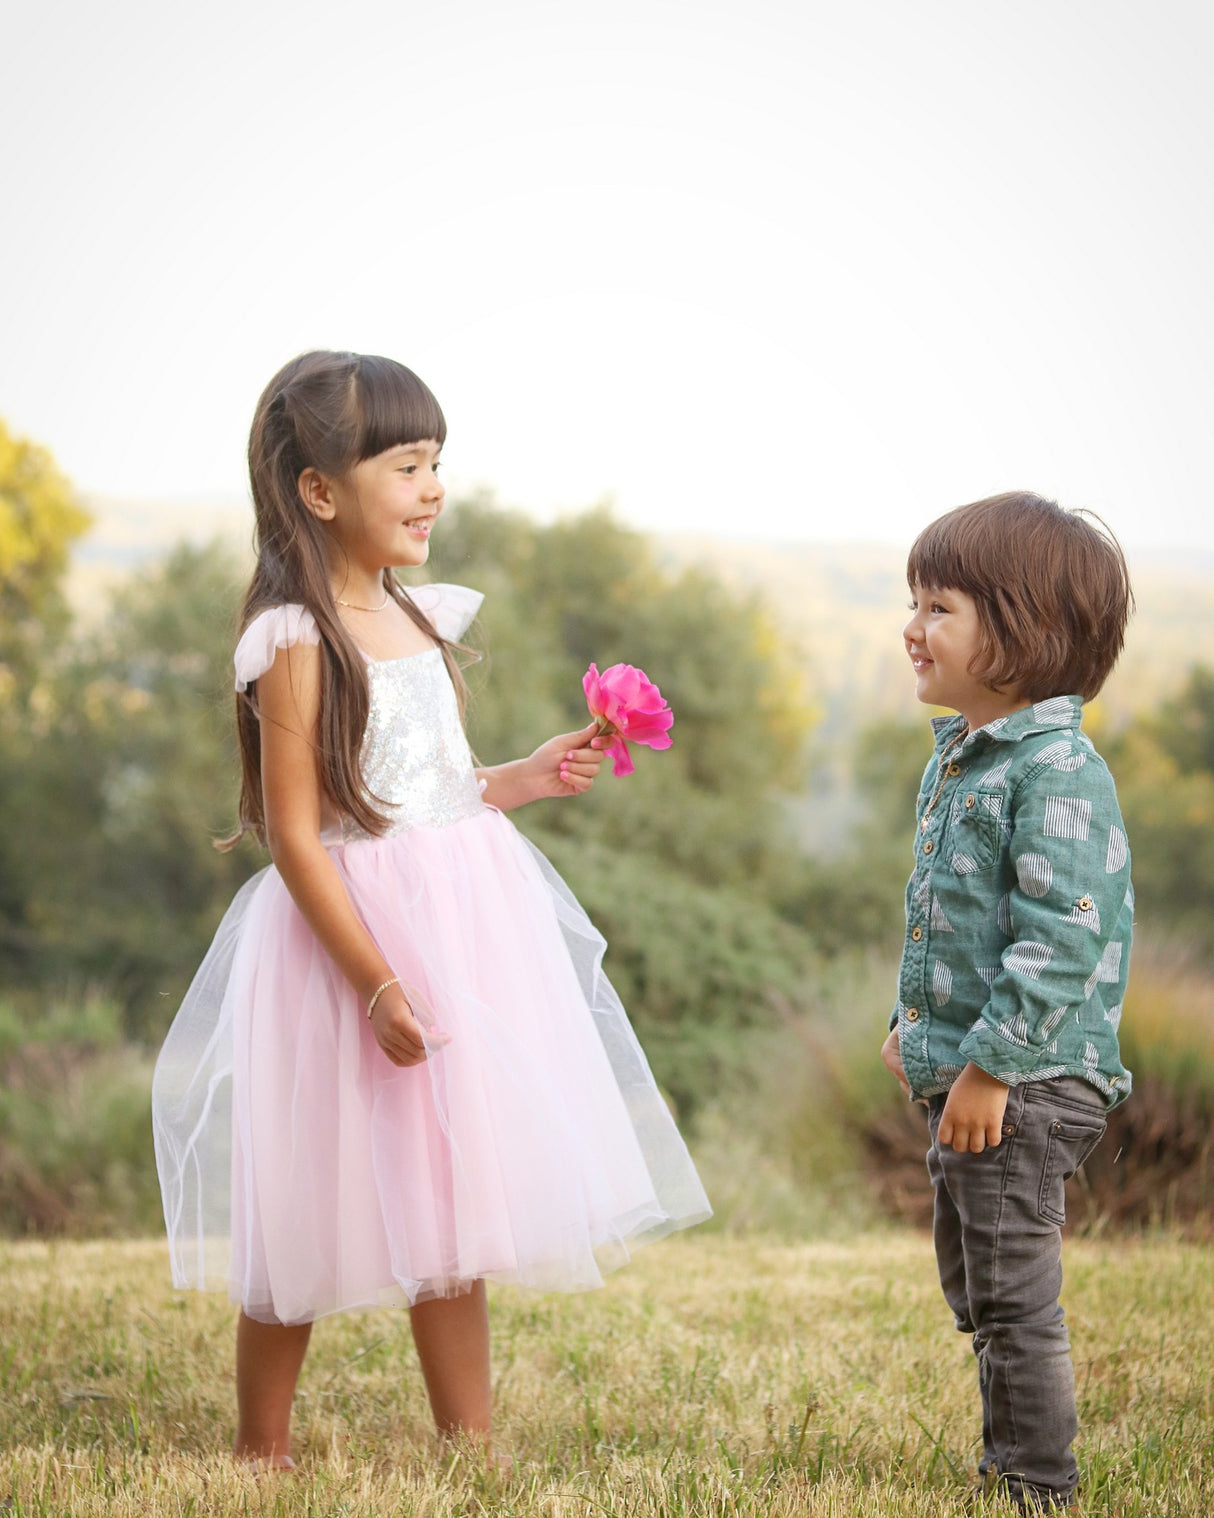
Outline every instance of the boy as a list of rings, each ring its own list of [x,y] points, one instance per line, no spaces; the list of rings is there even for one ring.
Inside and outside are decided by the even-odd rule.
[[[1132,1080],[1120,1061],[1117,1035],[1128,969],[1133,904],[1128,848],[1111,775],[1080,727],[1081,703],[1098,693],[1120,653],[1132,599],[1124,557],[1115,541],[1086,518],[1026,492],[992,497],[947,513],[921,532],[908,557],[913,613],[903,632],[921,701],[959,713],[934,720],[935,748],[920,791],[898,998],[882,1057],[909,1097],[928,1106],[935,1248],[943,1291],[960,1330],[973,1335],[983,1408],[982,1477],[1026,1510],[1072,1503],[1079,1478],[1071,1447],[1078,1428],[1068,1336],[1059,1304],[1064,1185],[1103,1135],[1108,1110],[1129,1095]]]

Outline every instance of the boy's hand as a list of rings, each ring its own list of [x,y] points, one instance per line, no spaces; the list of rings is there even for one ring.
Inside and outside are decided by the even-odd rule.
[[[881,1048],[881,1058],[888,1070],[895,1076],[909,1101],[911,1095],[911,1091],[901,1058],[898,1030],[894,1028],[888,1035]]]
[[[998,1147],[1002,1138],[1002,1122],[1008,1099],[1009,1087],[973,1063],[968,1063],[950,1089],[937,1131],[937,1142],[958,1152],[981,1153],[987,1147]]]

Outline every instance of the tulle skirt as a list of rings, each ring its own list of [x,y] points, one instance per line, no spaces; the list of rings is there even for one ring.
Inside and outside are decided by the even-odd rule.
[[[393,1065],[377,1046],[363,1006],[314,937],[273,867],[252,878],[235,898],[175,1019],[157,1064],[153,1094],[154,1133],[175,1285],[226,1288],[252,1318],[298,1324],[341,1309],[408,1303],[460,1293],[480,1278],[562,1291],[595,1287],[635,1244],[702,1220],[711,1213],[703,1189],[622,1007],[600,967],[604,943],[551,865],[495,810],[454,823],[331,849],[352,901],[402,983],[428,1035],[429,1059],[407,1070]]]

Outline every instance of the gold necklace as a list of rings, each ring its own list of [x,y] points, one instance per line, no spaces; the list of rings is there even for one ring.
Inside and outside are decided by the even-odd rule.
[[[364,607],[349,602],[339,597],[335,597],[336,604],[351,609],[357,610],[361,612],[376,613],[380,612],[386,608],[392,598],[387,588],[385,586],[383,603],[376,607]]]
[[[945,762],[955,746],[964,740],[968,733],[968,728],[963,728],[945,747],[940,756],[938,767],[941,778],[921,820],[921,831],[926,832],[932,812],[941,795],[948,778],[950,768]]]

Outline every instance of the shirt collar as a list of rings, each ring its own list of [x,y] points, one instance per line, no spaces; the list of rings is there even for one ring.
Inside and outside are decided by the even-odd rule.
[[[1083,699],[1077,695],[1063,695],[1048,698],[1023,708],[1005,717],[998,718],[969,734],[961,746],[965,748],[980,742],[1015,742],[1038,733],[1062,729],[1078,728],[1081,723]],[[959,715],[931,718],[937,753],[965,729],[964,719]]]

